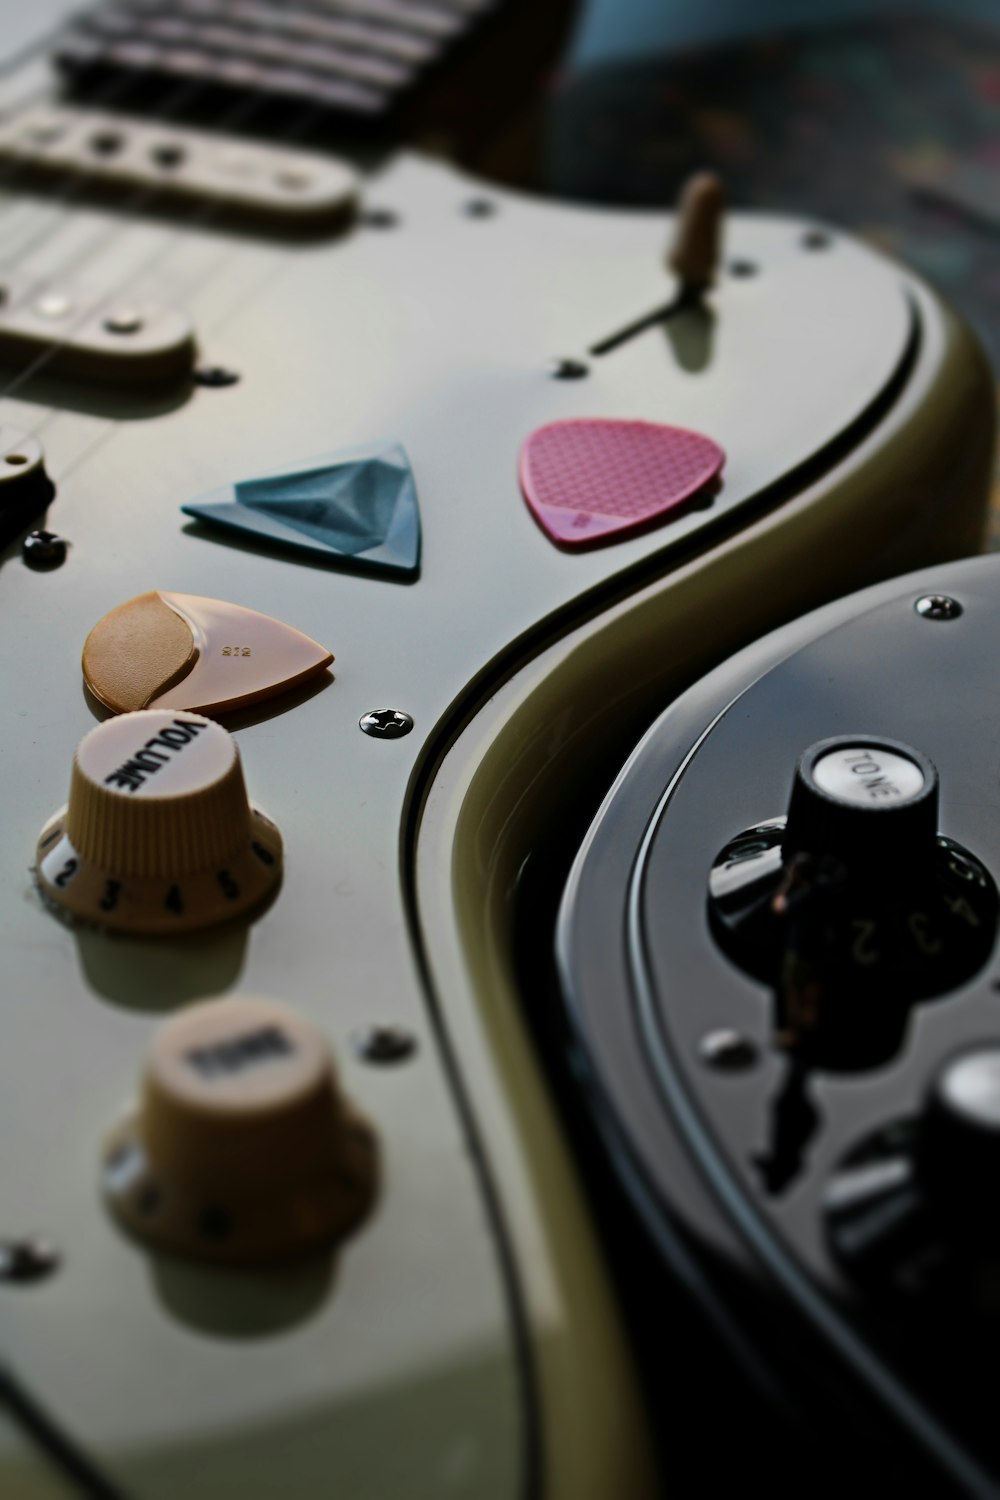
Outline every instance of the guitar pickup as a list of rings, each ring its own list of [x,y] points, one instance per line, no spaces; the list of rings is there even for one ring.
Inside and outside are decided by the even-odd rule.
[[[268,220],[275,228],[313,230],[350,213],[358,193],[358,177],[346,163],[314,153],[285,149],[216,135],[210,132],[155,124],[129,116],[103,114],[62,104],[33,107],[0,122],[0,162],[11,163],[40,185],[57,184],[71,178],[93,193],[113,197],[144,194],[144,207],[207,205],[225,214]]]
[[[71,376],[131,388],[179,381],[191,375],[197,352],[191,321],[181,312],[141,300],[133,304],[90,294],[81,286],[5,278],[0,285],[0,363],[19,371],[18,384],[37,375]]]

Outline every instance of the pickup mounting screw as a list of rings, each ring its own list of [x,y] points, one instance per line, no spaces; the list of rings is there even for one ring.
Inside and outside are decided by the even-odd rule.
[[[359,721],[360,728],[367,734],[378,738],[393,739],[401,737],[409,733],[414,726],[413,718],[407,712],[387,708],[368,711]]]

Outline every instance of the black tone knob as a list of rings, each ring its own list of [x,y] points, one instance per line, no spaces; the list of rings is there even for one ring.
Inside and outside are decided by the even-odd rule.
[[[800,853],[835,857],[853,866],[873,859],[884,866],[932,856],[938,827],[938,776],[929,759],[918,751],[890,739],[849,735],[819,741],[803,753],[796,770],[789,806],[784,844],[785,860]]]
[[[808,1062],[832,1069],[871,1067],[886,1061],[898,1050],[912,1004],[954,989],[978,972],[992,951],[997,921],[997,892],[990,875],[972,854],[938,832],[938,776],[930,760],[918,750],[890,739],[856,734],[819,741],[804,752],[795,771],[787,817],[741,832],[720,851],[709,878],[709,912],[715,937],[732,962],[775,988],[775,1031],[781,1045]]]

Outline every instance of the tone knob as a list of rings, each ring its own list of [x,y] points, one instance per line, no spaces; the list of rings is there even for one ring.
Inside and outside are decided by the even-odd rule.
[[[878,861],[883,879],[889,866],[932,857],[938,825],[938,777],[933,765],[921,752],[893,740],[860,736],[843,736],[821,741],[802,754],[795,773],[789,805],[784,850],[786,862],[795,852],[832,856],[854,864]]]
[[[247,1262],[281,1259],[333,1244],[356,1226],[372,1206],[377,1186],[377,1149],[372,1129],[344,1098],[336,1083],[330,1050],[320,1030],[291,1009],[259,998],[215,1000],[185,1009],[159,1029],[147,1059],[137,1108],[111,1133],[104,1151],[103,1178],[105,1196],[112,1210],[130,1231],[157,1245],[213,1261]]]
[[[944,994],[970,979],[990,957],[996,930],[999,898],[992,878],[974,854],[938,832],[938,778],[934,766],[922,752],[893,740],[863,734],[820,741],[803,752],[795,772],[786,816],[738,833],[717,856],[709,881],[709,912],[715,937],[733,962],[776,989],[776,1034],[784,1048],[829,1069],[868,1067],[884,1063],[899,1047],[912,1004]]]
[[[96,726],[81,740],[73,764],[68,805],[47,822],[37,845],[36,866],[40,888],[50,900],[75,917],[112,929],[157,934],[182,931],[222,921],[255,906],[274,888],[280,876],[282,844],[277,827],[248,803],[239,754],[234,740],[220,725],[197,714],[165,710],[147,710],[122,715]]]

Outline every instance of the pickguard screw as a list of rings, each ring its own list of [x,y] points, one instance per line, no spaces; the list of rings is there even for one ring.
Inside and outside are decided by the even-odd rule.
[[[720,1072],[742,1072],[756,1065],[758,1058],[758,1049],[750,1039],[732,1029],[718,1029],[705,1034],[699,1042],[698,1050],[701,1060],[707,1065]]]
[[[39,570],[52,569],[60,566],[65,562],[67,554],[67,541],[59,535],[43,530],[34,530],[25,537],[22,543],[22,556],[25,563],[31,567]]]
[[[28,1283],[43,1279],[52,1274],[60,1265],[60,1256],[52,1245],[39,1237],[20,1240],[0,1242],[0,1281],[11,1283]]]
[[[363,211],[359,216],[359,222],[366,227],[378,229],[389,229],[397,227],[399,223],[399,217],[397,213],[387,208],[372,208]]]
[[[467,217],[474,219],[484,219],[494,216],[498,210],[496,204],[490,200],[481,198],[470,200],[463,205],[462,213]]]
[[[819,230],[810,230],[802,236],[801,245],[808,250],[824,250],[830,247],[831,239],[826,232]]]
[[[548,367],[548,372],[551,378],[562,380],[575,380],[587,377],[590,373],[588,365],[583,361],[567,358],[558,358],[551,361]]]
[[[915,611],[923,618],[934,620],[953,620],[958,618],[963,612],[961,604],[952,597],[941,594],[928,594],[920,597],[915,604]]]
[[[417,1042],[412,1033],[404,1027],[393,1024],[376,1024],[360,1030],[352,1036],[351,1045],[357,1057],[364,1061],[377,1064],[395,1064],[409,1059],[417,1051]]]
[[[364,714],[359,721],[359,725],[363,732],[372,736],[385,739],[399,738],[409,733],[414,728],[414,720],[407,712],[387,708],[370,711]]]
[[[194,384],[209,388],[225,388],[238,383],[241,377],[237,372],[219,365],[207,365],[196,368],[193,376]]]

